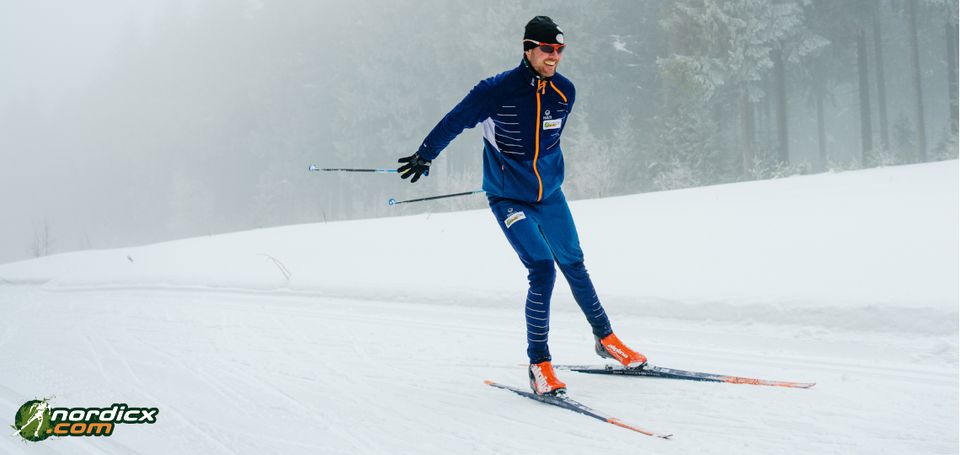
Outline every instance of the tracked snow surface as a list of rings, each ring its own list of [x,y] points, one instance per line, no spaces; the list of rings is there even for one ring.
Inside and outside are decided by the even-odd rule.
[[[118,425],[111,437],[56,437],[30,444],[7,431],[0,439],[0,453],[19,454],[581,454],[585,453],[730,454],[956,454],[958,450],[958,163],[951,161],[572,202],[589,269],[619,337],[661,366],[818,384],[807,390],[560,372],[573,398],[631,424],[675,435],[673,440],[655,439],[483,385],[484,378],[524,387],[526,381],[523,306],[527,274],[486,210],[290,226],[175,241],[139,247],[76,252],[0,266],[0,419],[8,429],[19,406],[31,399],[49,397],[53,407],[106,407],[114,403],[160,408],[156,425]],[[591,333],[561,277],[554,296],[550,340],[555,363],[598,364]]]

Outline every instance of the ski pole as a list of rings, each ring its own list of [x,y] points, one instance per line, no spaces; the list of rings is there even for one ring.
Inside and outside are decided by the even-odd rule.
[[[384,173],[395,173],[398,171],[395,169],[376,169],[354,168],[321,168],[316,165],[312,164],[308,166],[308,171],[312,171],[339,172],[361,172]]]
[[[439,199],[444,198],[456,197],[480,193],[484,193],[484,190],[474,190],[465,192],[449,194],[422,198],[413,199],[398,201],[392,197],[388,201],[388,205],[393,206],[399,204],[416,202]]]

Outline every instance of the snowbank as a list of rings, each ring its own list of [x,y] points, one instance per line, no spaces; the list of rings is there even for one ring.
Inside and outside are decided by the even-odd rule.
[[[877,330],[916,330],[946,333],[957,331],[958,275],[958,161],[944,162],[754,182],[572,202],[589,268],[601,295],[613,312],[669,317],[831,325]],[[69,253],[0,266],[0,284],[43,283],[48,290],[115,287],[165,287],[276,291],[357,298],[483,306],[514,306],[525,289],[525,272],[487,210],[281,227],[175,241],[134,248]],[[561,283],[557,299],[571,299]]]

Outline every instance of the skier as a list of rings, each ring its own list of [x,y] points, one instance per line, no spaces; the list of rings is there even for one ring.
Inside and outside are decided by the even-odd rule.
[[[554,266],[556,262],[567,281],[596,338],[595,349],[600,357],[611,358],[630,368],[645,366],[647,357],[628,348],[614,334],[584,264],[576,228],[561,187],[565,169],[559,141],[575,101],[575,85],[555,70],[562,59],[565,46],[563,31],[547,16],[536,16],[526,24],[523,40],[524,56],[519,66],[479,82],[429,133],[416,153],[398,160],[402,165],[397,169],[403,179],[411,177],[412,183],[429,174],[430,164],[449,143],[466,128],[482,124],[484,149],[483,162],[484,169],[483,188],[502,231],[528,271],[529,287],[525,306],[530,386],[539,396],[565,392],[566,385],[556,377],[547,343],[550,302],[556,274]]]
[[[43,422],[46,416],[46,413],[49,406],[48,401],[44,400],[33,404],[30,408],[32,413],[30,418],[18,429],[13,434],[13,436],[19,434],[22,429],[28,427],[33,423],[39,421],[35,429],[33,436],[35,438],[39,438],[40,430],[43,426]]]

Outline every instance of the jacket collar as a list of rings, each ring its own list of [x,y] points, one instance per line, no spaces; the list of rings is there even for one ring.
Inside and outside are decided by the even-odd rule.
[[[527,75],[535,80],[540,81],[550,81],[552,77],[544,77],[538,74],[529,61],[525,55],[524,55],[521,62],[520,67],[524,69]],[[532,80],[530,85],[534,85]]]

